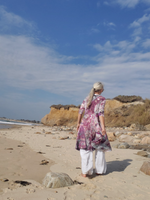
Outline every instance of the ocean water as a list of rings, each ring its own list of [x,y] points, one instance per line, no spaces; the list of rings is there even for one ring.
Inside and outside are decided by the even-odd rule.
[[[0,129],[5,129],[13,127],[11,126],[13,125],[1,124],[0,125]]]
[[[28,123],[18,122],[10,121],[0,120],[0,129],[3,129],[10,128],[14,125],[34,125],[36,124]]]

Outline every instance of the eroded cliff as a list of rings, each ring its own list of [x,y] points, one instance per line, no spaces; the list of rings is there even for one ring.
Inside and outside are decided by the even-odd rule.
[[[142,125],[150,124],[150,111],[149,113],[150,105],[150,100],[143,101],[142,98],[137,98],[136,100],[135,96],[129,96],[130,100],[125,97],[127,96],[124,96],[126,100],[126,101],[122,100],[122,103],[120,99],[119,101],[119,97],[117,101],[115,98],[110,100],[106,100],[105,111],[105,122],[106,126],[110,127],[119,126],[129,126],[134,123],[144,124]],[[51,126],[60,126],[64,125],[69,126],[76,126],[79,108],[79,106],[69,105],[64,105],[66,106],[60,105],[52,105],[51,108],[50,113],[43,117],[41,121],[43,124]]]

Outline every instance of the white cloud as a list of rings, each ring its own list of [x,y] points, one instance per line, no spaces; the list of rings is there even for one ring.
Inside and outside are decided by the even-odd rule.
[[[19,16],[13,13],[9,12],[7,12],[5,7],[4,6],[0,6],[0,30],[1,28],[0,32],[6,32],[11,30],[12,31],[17,29],[18,30],[19,28],[19,32],[22,28],[24,30],[22,31],[29,30],[27,31],[31,30],[34,30],[35,28],[35,24],[33,22],[29,22],[25,20]]]
[[[141,78],[143,74],[141,71],[148,70],[147,67],[150,63],[150,54],[142,53],[132,53],[132,49],[134,48],[134,43],[130,43],[126,41],[123,41],[113,45],[108,40],[103,46],[99,44],[95,45],[95,49],[96,48],[102,52],[93,59],[98,63],[96,64],[86,66],[82,65],[70,64],[66,62],[67,57],[58,54],[52,49],[45,47],[36,45],[32,39],[26,37],[20,36],[1,36],[0,39],[1,46],[0,47],[0,60],[1,72],[0,77],[1,87],[5,86],[9,86],[23,90],[27,89],[28,90],[40,89],[55,93],[69,96],[73,96],[79,95],[83,96],[87,94],[82,92],[88,90],[94,82],[101,79],[105,83],[107,88],[107,82],[111,83],[115,85],[117,91],[121,92],[116,84],[121,84],[122,81],[125,82],[124,88],[126,88],[131,78],[134,83],[134,77],[132,77],[134,73],[138,73]],[[107,93],[108,96],[115,96],[118,92],[113,94],[110,90]],[[124,78],[128,76],[128,81]],[[129,72],[131,73],[129,77]]]
[[[94,46],[92,47],[99,51],[111,51],[112,47],[111,43],[109,42],[111,41],[107,41],[104,45],[105,46],[103,46],[99,44],[92,45]]]
[[[99,51],[102,51],[103,49],[103,48],[100,44],[96,44],[92,46]]]
[[[139,28],[134,29],[132,36],[138,37],[136,36],[142,35],[142,27],[137,27]]]
[[[141,39],[139,36],[136,36],[134,40],[135,43],[139,42]]]
[[[103,47],[102,45],[98,44],[93,45],[93,49],[94,48],[99,51],[102,52],[102,51],[104,52],[111,53],[112,57],[113,55],[115,56],[122,52],[122,53],[125,52],[129,53],[129,52],[133,51],[134,47],[135,49],[136,44],[135,44],[136,42],[121,41],[116,44],[111,44],[110,40],[109,42],[108,40],[104,45]]]
[[[109,0],[113,3],[118,4],[123,8],[128,7],[129,8],[133,8],[140,3],[149,4],[150,4],[150,0]]]
[[[41,89],[49,91],[56,93],[56,92],[64,93],[68,91],[68,86],[67,86],[70,81],[72,82],[74,78],[73,77],[77,74],[79,78],[81,76],[78,73],[79,66],[74,65],[62,64],[67,62],[72,58],[68,57],[59,55],[52,49],[36,45],[32,39],[24,36],[0,36],[0,60],[1,72],[0,79],[1,83],[7,85],[22,89]],[[73,75],[70,75],[70,70],[71,70]]]
[[[150,52],[142,53],[141,50],[135,54],[133,50],[135,47],[135,42],[121,41],[113,44],[108,40],[103,46],[99,44],[95,44],[93,47],[99,51],[99,55],[89,58],[97,63],[97,64],[82,65],[70,64],[70,60],[72,61],[73,57],[68,57],[60,55],[51,48],[38,45],[35,44],[33,39],[23,36],[0,36],[0,82],[1,88],[11,87],[12,91],[9,96],[5,95],[0,100],[0,109],[5,111],[0,113],[6,113],[6,109],[10,113],[10,117],[17,116],[17,118],[21,118],[39,119],[49,112],[49,106],[55,102],[55,104],[62,103],[61,99],[57,99],[54,101],[50,99],[45,102],[45,100],[38,102],[36,99],[34,104],[28,100],[28,95],[20,95],[13,91],[13,90],[30,91],[37,89],[64,96],[71,99],[74,104],[79,104],[88,93],[90,90],[94,82],[101,81],[104,83],[105,87],[104,95],[108,98],[112,98],[118,95],[139,95],[145,98],[150,98],[148,85],[150,85]],[[36,118],[34,113],[37,110]],[[22,103],[25,106],[22,109]]]
[[[150,46],[150,39],[148,39],[144,42],[143,42],[142,46],[145,48],[149,48]]]
[[[100,30],[96,28],[92,28],[91,31],[93,33],[99,33],[100,31]]]
[[[131,23],[129,27],[132,28],[140,27],[142,24],[143,23],[150,20],[150,15],[144,14],[146,15],[144,15],[140,18],[137,20],[136,20],[132,23]]]
[[[104,46],[105,49],[107,50],[111,50],[112,46],[110,42],[111,41],[107,41]]]
[[[140,1],[141,0],[114,0],[114,2],[118,4],[122,7],[127,7],[132,8],[136,6]]]
[[[130,27],[128,28],[133,28],[134,29],[133,32],[132,36],[136,37],[142,34],[142,30],[145,26],[147,29],[147,26],[143,23],[149,22],[150,20],[150,15],[144,14],[146,15],[144,15],[140,18],[136,20],[128,26]]]
[[[125,51],[129,52],[133,50],[135,47],[135,43],[131,42],[133,43],[126,41],[120,41],[122,42],[117,42],[119,43],[113,46],[120,48],[118,49],[121,49],[121,51]]]
[[[117,26],[112,22],[111,22],[107,24],[110,26]]]
[[[116,23],[110,22],[104,22],[104,24],[103,22],[104,26],[108,27],[108,29],[113,30],[115,30],[116,25],[114,24]]]

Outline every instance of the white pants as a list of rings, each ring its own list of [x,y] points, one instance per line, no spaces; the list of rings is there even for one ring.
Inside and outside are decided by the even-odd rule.
[[[86,150],[82,149],[80,149],[81,161],[81,165],[82,173],[85,174],[92,175],[93,173],[93,151]],[[106,161],[105,158],[105,152],[99,150],[95,150],[95,173],[100,174],[102,174],[106,173],[107,167]]]

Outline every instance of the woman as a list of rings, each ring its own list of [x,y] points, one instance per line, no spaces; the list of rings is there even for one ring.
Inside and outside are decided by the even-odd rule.
[[[105,151],[111,151],[111,147],[106,133],[105,126],[104,114],[105,98],[101,96],[101,94],[104,90],[103,84],[100,82],[98,82],[94,84],[92,89],[88,96],[83,102],[80,107],[79,112],[77,126],[78,136],[77,134],[76,150],[80,150],[81,160],[82,172],[81,176],[85,177],[88,175],[92,175],[93,173],[93,150],[95,150],[95,170],[96,174],[101,174],[106,173],[107,165],[106,166],[105,155]],[[81,120],[83,112],[84,110],[84,116],[82,120],[81,122]]]

